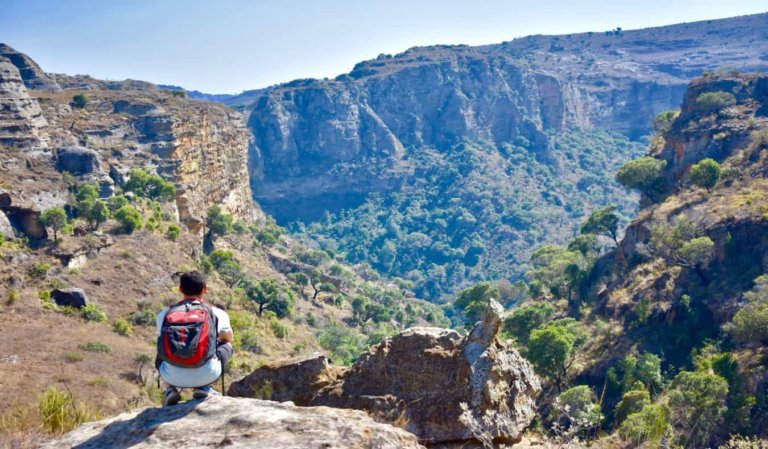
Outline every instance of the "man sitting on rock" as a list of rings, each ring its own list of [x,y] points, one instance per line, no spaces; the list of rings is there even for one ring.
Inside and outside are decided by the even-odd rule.
[[[177,404],[181,398],[180,388],[194,388],[193,399],[200,399],[220,394],[209,386],[223,374],[227,361],[231,358],[233,333],[228,315],[225,311],[207,304],[203,300],[203,296],[208,292],[205,274],[198,271],[193,271],[182,274],[179,289],[184,296],[181,301],[162,310],[157,317],[158,336],[156,366],[162,379],[168,384],[163,397],[163,406]]]

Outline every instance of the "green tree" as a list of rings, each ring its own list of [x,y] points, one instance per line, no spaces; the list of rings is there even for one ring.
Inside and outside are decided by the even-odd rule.
[[[612,239],[617,247],[618,245],[618,231],[619,217],[616,213],[616,206],[608,206],[595,210],[581,226],[580,230],[582,234],[595,234],[604,235]]]
[[[721,168],[719,163],[710,158],[706,158],[698,163],[691,166],[690,173],[690,181],[696,186],[704,188],[709,192],[716,185],[721,173]]]
[[[562,391],[562,387],[567,378],[568,371],[574,359],[577,350],[586,342],[588,335],[585,328],[572,317],[553,321],[533,331],[528,342],[528,358],[533,364],[537,372],[546,376],[553,380],[557,387],[558,391]]]
[[[231,215],[222,212],[221,208],[218,206],[213,206],[208,209],[206,221],[206,225],[210,233],[214,235],[226,235],[232,232],[234,219]]]
[[[597,236],[593,234],[579,234],[568,244],[568,250],[573,252],[577,251],[586,257],[592,253],[596,253],[600,247]]]
[[[89,99],[85,94],[77,94],[72,97],[72,105],[76,108],[80,109],[84,109],[87,106]]]
[[[500,295],[498,289],[488,282],[482,282],[464,290],[459,294],[454,303],[454,307],[464,315],[466,324],[471,325],[480,320],[491,298],[499,299]]]
[[[521,306],[513,310],[511,315],[504,320],[504,329],[520,343],[524,345],[528,343],[531,332],[545,323],[555,314],[555,308],[553,305],[540,301],[536,301]]]
[[[554,245],[546,245],[534,251],[531,260],[533,269],[525,275],[529,278],[548,288],[551,293],[557,297],[566,298],[569,303],[573,303],[573,295],[578,289],[587,274],[588,262],[584,256],[578,251],[570,251]]]
[[[691,372],[683,371],[676,376],[669,391],[669,403],[672,413],[672,423],[681,433],[683,441],[686,447],[706,447],[712,434],[716,431],[727,411],[726,401],[728,394],[728,384],[726,380],[718,375],[705,372]]]
[[[681,219],[672,227],[660,226],[651,229],[650,246],[654,253],[664,258],[668,261],[683,267],[695,269],[707,265],[713,256],[714,243],[709,237],[697,235],[699,231],[688,219]]]
[[[275,313],[278,318],[283,318],[292,314],[295,302],[295,298],[290,290],[285,289],[281,286],[272,278],[267,278],[255,282],[251,281],[247,281],[245,290],[247,298],[258,305],[258,314],[260,318],[263,314],[263,310],[270,310]]]
[[[115,213],[119,209],[124,206],[128,205],[128,199],[123,195],[114,195],[107,199],[107,205],[111,213]]]
[[[115,218],[121,225],[124,232],[131,234],[142,227],[142,216],[137,210],[130,206],[123,206],[115,212]]]
[[[660,187],[661,175],[663,170],[668,162],[651,157],[641,157],[641,158],[631,161],[619,168],[616,177],[619,183],[627,188],[638,190],[650,198],[654,199]]]
[[[84,217],[88,220],[90,227],[95,230],[103,223],[109,219],[110,215],[107,205],[104,201],[99,200],[95,200],[90,206]]]
[[[176,187],[171,183],[166,181],[157,174],[151,174],[145,170],[140,168],[135,168],[130,170],[128,174],[129,178],[124,187],[125,190],[135,193],[136,195],[159,201],[165,201],[173,199],[176,193]]]
[[[53,230],[55,243],[58,244],[58,231],[64,227],[67,223],[67,215],[63,208],[58,207],[49,209],[43,212],[40,217],[40,222],[45,226],[49,227]]]

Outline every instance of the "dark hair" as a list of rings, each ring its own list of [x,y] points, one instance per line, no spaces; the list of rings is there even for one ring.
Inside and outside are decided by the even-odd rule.
[[[202,272],[196,271],[190,271],[181,275],[179,286],[182,294],[196,296],[202,293],[204,288],[206,287],[206,276]]]

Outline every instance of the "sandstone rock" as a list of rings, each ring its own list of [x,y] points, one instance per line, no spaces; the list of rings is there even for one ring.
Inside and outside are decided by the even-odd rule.
[[[47,146],[48,138],[46,131],[47,122],[43,115],[37,100],[29,96],[18,70],[9,60],[0,55],[0,99],[2,99],[0,107],[0,144],[20,148],[34,148]]]
[[[0,210],[0,234],[6,239],[10,240],[15,239],[16,235],[10,222],[6,216],[5,213]]]
[[[321,407],[313,408],[297,407],[291,404],[230,397],[215,397],[202,401],[191,401],[167,408],[148,408],[120,415],[111,419],[86,424],[56,440],[43,445],[41,449],[68,448],[93,449],[107,447],[158,448],[184,447],[189,449],[219,447],[235,448],[306,449],[370,449],[422,448],[414,436],[399,428],[375,422],[362,412]]]
[[[343,368],[330,366],[330,358],[324,355],[317,355],[312,357],[284,362],[278,362],[263,366],[244,378],[231,384],[227,394],[231,396],[244,397],[253,397],[269,393],[268,397],[261,398],[282,402],[290,401],[300,406],[306,406],[310,405],[317,392],[337,379],[344,372]]]
[[[61,88],[52,77],[45,73],[35,61],[25,54],[17,51],[8,45],[0,43],[0,56],[7,58],[10,62],[16,66],[25,85],[29,89],[42,90],[52,92],[60,92]]]
[[[471,440],[481,433],[490,435],[497,442],[512,443],[517,441],[535,416],[535,401],[540,389],[540,382],[529,364],[512,348],[497,338],[501,324],[503,308],[493,300],[483,321],[477,324],[469,336],[463,337],[456,331],[436,328],[411,328],[389,338],[365,354],[349,369],[328,385],[313,392],[307,389],[313,384],[318,386],[330,378],[325,358],[310,359],[303,368],[295,363],[258,370],[238,383],[233,389],[238,394],[254,395],[252,388],[269,383],[280,387],[280,398],[303,402],[313,396],[309,404],[366,410],[376,419],[385,422],[402,423],[422,441],[430,443]],[[291,374],[307,379],[303,383],[290,381]]]
[[[60,306],[67,306],[79,309],[85,307],[88,303],[88,299],[84,290],[79,288],[68,288],[64,289],[56,289],[51,292],[51,298]]]
[[[40,221],[41,212],[34,206],[26,207],[13,205],[2,209],[14,228],[20,231],[32,240],[42,240],[48,237],[47,231]]]
[[[99,156],[96,151],[84,147],[74,146],[72,147],[61,147],[56,149],[56,168],[61,171],[66,171],[79,176],[101,171]]]

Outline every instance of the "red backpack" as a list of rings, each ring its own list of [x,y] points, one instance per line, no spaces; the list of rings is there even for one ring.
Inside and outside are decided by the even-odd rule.
[[[217,320],[212,308],[197,300],[186,299],[170,307],[164,318],[158,340],[158,358],[178,367],[193,368],[202,366],[215,356],[217,347]]]

